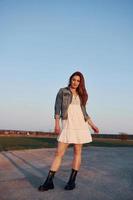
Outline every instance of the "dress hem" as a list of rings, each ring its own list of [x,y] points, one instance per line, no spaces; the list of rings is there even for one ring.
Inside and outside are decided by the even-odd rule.
[[[85,144],[93,142],[91,141],[93,140],[86,142],[69,142],[71,141],[67,142],[59,140],[56,141],[68,144]]]

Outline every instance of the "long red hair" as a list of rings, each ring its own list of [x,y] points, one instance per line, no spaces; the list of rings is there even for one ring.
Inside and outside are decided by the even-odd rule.
[[[81,103],[85,106],[88,99],[88,96],[87,91],[85,87],[85,81],[84,77],[82,73],[78,71],[75,72],[70,76],[68,86],[72,85],[71,84],[72,78],[75,76],[79,76],[80,77],[80,81],[79,85],[77,89],[77,91],[80,97],[81,101]]]

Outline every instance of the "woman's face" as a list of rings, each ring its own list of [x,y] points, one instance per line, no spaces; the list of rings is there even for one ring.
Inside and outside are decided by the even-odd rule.
[[[76,75],[74,77],[73,75],[71,82],[71,86],[73,89],[77,89],[80,83],[80,76]]]

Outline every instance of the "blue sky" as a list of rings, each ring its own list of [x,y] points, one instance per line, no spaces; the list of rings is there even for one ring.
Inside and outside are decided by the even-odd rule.
[[[124,132],[132,134],[133,130],[132,122],[133,118],[133,108],[132,104],[133,100],[133,14],[133,1],[129,0],[73,0],[61,1],[25,0],[21,1],[13,0],[0,0],[0,91],[1,95],[0,102],[0,129],[11,129],[52,131],[54,128],[54,104],[56,94],[60,87],[64,87],[67,85],[69,76],[76,71],[81,71],[84,75],[89,96],[87,106],[87,110],[93,121],[99,128],[101,133],[115,133]]]

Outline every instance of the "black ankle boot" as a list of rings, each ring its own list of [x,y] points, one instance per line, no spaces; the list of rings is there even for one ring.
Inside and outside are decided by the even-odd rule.
[[[54,189],[54,186],[53,181],[54,175],[56,171],[52,171],[50,170],[48,174],[47,178],[43,184],[38,187],[38,190],[41,191],[46,191],[50,189]]]
[[[76,184],[75,183],[76,177],[78,170],[72,169],[70,177],[68,182],[64,188],[66,190],[73,190],[75,188]]]

